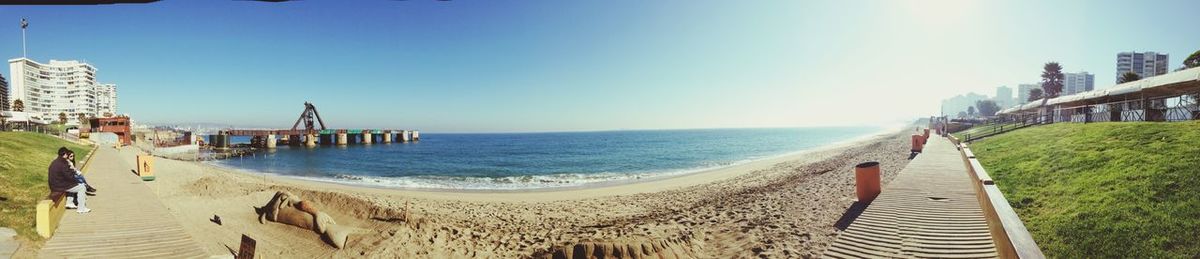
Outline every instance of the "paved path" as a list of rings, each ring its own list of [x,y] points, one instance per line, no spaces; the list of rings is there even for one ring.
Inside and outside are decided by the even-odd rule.
[[[93,211],[86,214],[79,214],[70,209],[66,211],[55,234],[46,243],[40,252],[40,257],[99,258],[205,258],[210,257],[184,230],[148,186],[132,171],[134,167],[119,157],[118,151],[109,147],[99,147],[85,175],[89,182],[98,189],[98,196],[90,196],[87,204]]]
[[[853,223],[845,230],[825,253],[825,257],[838,258],[920,257],[927,258],[991,258],[998,257],[984,216],[975,194],[971,179],[958,150],[947,139],[931,136],[923,152],[910,162]]]
[[[15,239],[16,235],[16,231],[10,228],[0,227],[0,258],[10,258],[16,251],[20,247],[20,243]]]

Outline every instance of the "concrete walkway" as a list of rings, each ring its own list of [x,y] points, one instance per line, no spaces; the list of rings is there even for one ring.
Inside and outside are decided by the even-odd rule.
[[[17,234],[14,230],[10,228],[0,227],[0,259],[5,258],[11,258],[16,251],[20,247],[20,243],[15,238]]]
[[[148,186],[132,171],[134,167],[119,156],[118,150],[108,147],[99,147],[85,176],[90,183],[98,189],[98,195],[89,197],[87,205],[94,211],[81,215],[71,210],[66,211],[58,229],[41,250],[39,256],[51,258],[65,257],[72,258],[205,258],[210,257],[184,230]]]
[[[862,212],[824,253],[824,257],[841,258],[917,257],[922,258],[993,258],[998,256],[970,177],[958,150],[945,138],[931,136],[923,152],[908,164],[891,183],[884,187],[881,194]]]

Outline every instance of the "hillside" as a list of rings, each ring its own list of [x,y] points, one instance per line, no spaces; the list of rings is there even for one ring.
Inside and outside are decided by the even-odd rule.
[[[77,144],[44,134],[24,132],[0,132],[0,212],[0,226],[16,229],[19,236],[29,240],[40,240],[34,229],[35,204],[48,195],[47,178],[47,169],[51,161],[56,157],[56,153],[59,148],[65,146],[75,151],[78,159],[82,160],[91,149],[86,146]]]
[[[1125,122],[1080,124],[1064,123],[1027,128],[984,139],[971,144],[972,149],[1021,217],[1047,256],[1058,258],[1188,258],[1200,256],[1200,179],[1200,121],[1172,123]]]

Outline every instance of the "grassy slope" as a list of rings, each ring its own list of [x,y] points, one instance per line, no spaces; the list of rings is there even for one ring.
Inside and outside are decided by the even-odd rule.
[[[1045,253],[1054,258],[1135,258],[1200,257],[1200,121],[1173,123],[1128,122],[1083,124],[1065,123],[1028,128],[977,141],[971,148],[995,180]]]
[[[968,135],[975,136],[990,134],[994,133],[1000,129],[1004,129],[1006,130],[1011,127],[1015,127],[1018,123],[998,123],[996,124],[989,124],[977,125],[972,127],[968,129],[957,132],[950,134],[960,139],[965,140]]]
[[[29,240],[40,240],[34,228],[35,220],[35,207],[37,202],[45,197],[49,192],[47,184],[47,172],[49,164],[55,157],[59,147],[65,146],[75,151],[79,160],[83,159],[90,150],[89,147],[62,140],[55,137],[42,134],[25,132],[0,132],[0,198],[0,213],[0,226],[16,229],[20,236]]]

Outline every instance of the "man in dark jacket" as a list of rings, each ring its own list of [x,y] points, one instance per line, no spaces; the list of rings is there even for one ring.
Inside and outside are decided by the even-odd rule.
[[[76,173],[70,163],[74,156],[74,152],[64,147],[58,150],[58,156],[50,165],[48,171],[48,183],[49,187],[52,192],[63,192],[67,193],[67,208],[75,207],[78,213],[86,213],[92,211],[86,207],[86,195],[82,195],[87,189],[85,184],[79,183],[75,177]],[[75,204],[74,199],[78,200],[77,206],[71,206]]]

